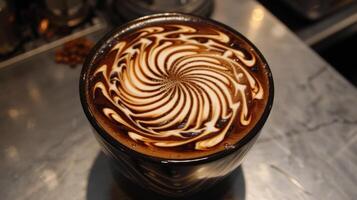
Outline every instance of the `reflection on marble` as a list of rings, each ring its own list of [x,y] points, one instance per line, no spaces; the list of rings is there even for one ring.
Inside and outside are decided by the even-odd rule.
[[[260,5],[256,5],[251,11],[251,14],[249,18],[249,24],[247,34],[249,37],[249,39],[254,40],[257,36],[259,30],[263,22],[265,15],[266,10],[261,6]]]
[[[8,146],[5,150],[5,154],[8,159],[12,161],[18,161],[19,159],[19,154],[17,148],[15,146],[11,145],[12,146]]]
[[[16,108],[12,108],[8,109],[8,117],[14,120],[16,120],[20,115],[20,111]]]
[[[28,93],[31,100],[35,103],[41,103],[41,98],[42,100],[41,94],[39,89],[33,82],[29,82],[27,85],[28,89]]]
[[[45,170],[41,171],[40,178],[48,188],[50,190],[51,190],[55,189],[58,185],[58,178],[57,174],[54,170],[50,169],[43,169]]]

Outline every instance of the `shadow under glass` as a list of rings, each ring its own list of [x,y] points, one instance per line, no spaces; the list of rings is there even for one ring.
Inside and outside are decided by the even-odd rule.
[[[139,186],[135,185],[117,173],[112,173],[109,159],[107,159],[104,153],[100,152],[97,156],[89,173],[86,198],[88,200],[96,200],[100,199],[105,200],[113,200],[126,199],[131,200],[149,199],[162,200],[167,198],[143,189]],[[197,193],[192,196],[181,198],[182,199],[202,200],[213,199],[218,200],[222,199],[229,200],[245,200],[245,186],[244,173],[242,167],[240,166],[228,176],[212,187],[207,190]],[[174,198],[179,200],[180,198]]]

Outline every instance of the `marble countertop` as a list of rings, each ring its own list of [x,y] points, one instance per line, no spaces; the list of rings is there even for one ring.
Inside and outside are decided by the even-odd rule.
[[[262,51],[272,70],[275,83],[275,99],[273,109],[257,143],[249,153],[243,164],[225,185],[223,194],[215,199],[278,200],[314,199],[335,200],[352,200],[357,198],[357,90],[321,58],[302,42],[280,22],[255,1],[243,0],[224,0],[216,2],[212,18],[233,27],[246,36]],[[91,200],[98,199],[132,199],[130,195],[113,182],[106,163],[81,107],[78,92],[78,83],[80,67],[76,68],[55,64],[53,60],[54,52],[48,51],[17,64],[0,69],[0,195],[2,200],[83,199]],[[90,35],[97,40],[99,35]]]

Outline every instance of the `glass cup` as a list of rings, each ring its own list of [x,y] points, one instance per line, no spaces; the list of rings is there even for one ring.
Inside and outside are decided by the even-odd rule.
[[[180,197],[190,195],[209,188],[220,180],[228,175],[238,167],[241,163],[243,158],[255,142],[270,112],[272,106],[274,93],[273,80],[270,70],[264,58],[257,48],[241,34],[235,30],[221,23],[208,19],[190,15],[175,13],[164,13],[143,17],[127,23],[115,29],[103,37],[92,50],[85,62],[83,66],[80,78],[80,95],[82,106],[87,117],[94,129],[94,133],[102,148],[105,153],[112,162],[114,169],[127,179],[128,179],[136,185],[162,195],[174,197]],[[266,66],[266,71],[268,75],[269,93],[266,106],[261,117],[249,133],[234,145],[235,148],[227,148],[226,150],[203,157],[191,159],[166,159],[148,156],[127,147],[116,140],[102,128],[89,108],[88,102],[86,96],[90,72],[98,59],[110,49],[113,43],[119,36],[127,34],[131,30],[148,23],[159,22],[165,22],[169,23],[172,21],[180,22],[191,21],[202,23],[208,23],[217,26],[222,27],[227,30],[248,42],[261,58]]]

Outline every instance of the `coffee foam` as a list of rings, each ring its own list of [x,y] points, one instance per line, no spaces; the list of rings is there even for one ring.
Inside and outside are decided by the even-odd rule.
[[[126,134],[129,139],[139,144],[157,149],[182,149],[194,151],[208,151],[217,146],[222,146],[222,142],[229,139],[230,135],[244,133],[256,123],[264,109],[267,95],[267,79],[261,60],[249,45],[237,41],[232,35],[214,27],[175,23],[171,24],[158,24],[145,27],[132,32],[130,36],[121,39],[106,55],[110,57],[111,62],[101,61],[93,72],[90,91],[93,104],[106,122],[104,126],[112,126],[109,132],[113,132],[115,126],[120,127],[116,134]]]

